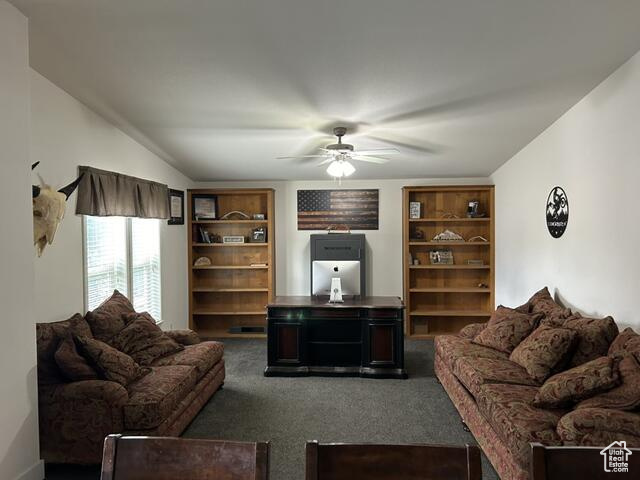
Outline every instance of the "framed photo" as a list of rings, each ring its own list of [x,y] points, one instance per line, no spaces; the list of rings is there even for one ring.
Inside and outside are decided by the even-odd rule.
[[[169,225],[184,225],[184,191],[169,189],[169,199],[170,217],[168,221]]]
[[[260,227],[261,228],[256,228],[252,230],[252,233],[250,238],[250,242],[255,243],[265,243],[266,241],[266,231],[264,228]]]
[[[199,194],[194,194],[192,197],[192,214],[193,220],[211,220],[216,219],[217,213],[217,198],[215,195]]]
[[[410,201],[410,211],[409,213],[410,219],[417,219],[421,218],[421,202],[414,201]]]
[[[444,250],[434,250],[430,251],[430,263],[433,265],[450,265],[454,264],[453,253],[451,250],[446,249]]]

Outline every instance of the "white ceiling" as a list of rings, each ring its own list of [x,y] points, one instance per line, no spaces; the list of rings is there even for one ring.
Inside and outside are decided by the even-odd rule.
[[[489,175],[640,48],[640,1],[618,0],[160,0],[12,0],[30,18],[32,67],[110,120],[195,180],[268,179],[325,179],[328,175],[311,160],[275,160],[279,156],[314,153],[315,148],[331,142],[331,127],[344,124],[355,127],[357,132],[344,138],[359,149],[395,146],[402,151],[384,166],[357,163],[354,178],[397,178]]]

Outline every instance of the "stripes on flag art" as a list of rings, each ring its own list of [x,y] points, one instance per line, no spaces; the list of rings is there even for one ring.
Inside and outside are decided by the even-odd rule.
[[[375,189],[350,189],[348,190],[297,190],[297,199],[298,230],[326,230],[330,229],[339,230],[379,230],[379,191]]]

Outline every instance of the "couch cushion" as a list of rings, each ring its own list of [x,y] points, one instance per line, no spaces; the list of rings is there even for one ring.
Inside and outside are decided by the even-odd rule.
[[[123,408],[125,428],[133,430],[150,429],[156,427],[172,413],[178,405],[193,389],[196,383],[196,372],[194,367],[179,365],[152,367],[150,373],[128,386],[129,399]]]
[[[551,408],[568,407],[573,403],[611,389],[619,383],[620,379],[618,367],[620,357],[604,356],[552,376],[542,385],[533,402],[535,406],[543,408]]]
[[[619,333],[618,327],[611,316],[601,319],[584,317],[576,315],[564,320],[560,323],[556,320],[545,320],[542,322],[554,326],[560,326],[574,330],[577,334],[577,342],[574,353],[569,363],[569,367],[574,367],[603,356],[607,354],[610,345]]]
[[[561,321],[571,316],[572,314],[571,310],[560,305],[553,299],[549,292],[547,287],[545,287],[534,294],[527,303],[530,307],[530,313],[543,313],[546,319]]]
[[[543,314],[531,314],[522,313],[510,308],[499,305],[492,315],[487,325],[473,340],[472,342],[485,346],[507,353],[511,353],[515,347],[519,345],[537,326]]]
[[[454,369],[456,360],[462,357],[488,358],[501,359],[508,359],[508,355],[491,348],[480,345],[474,344],[471,340],[454,335],[441,335],[436,337],[434,342],[435,346],[435,352],[444,362],[450,370]]]
[[[89,326],[81,314],[77,313],[70,318],[63,321],[47,323],[36,323],[36,330],[37,356],[38,383],[42,385],[64,383],[66,379],[55,362],[54,356],[61,340],[65,338],[68,334],[91,337],[92,335]]]
[[[85,317],[95,338],[103,342],[107,342],[126,325],[122,316],[129,313],[135,313],[133,306],[126,296],[115,290],[111,297],[106,300],[99,306],[92,311],[88,312]]]
[[[146,312],[128,314],[124,314],[125,326],[109,340],[109,344],[132,357],[135,361],[141,365],[150,365],[157,359],[172,353],[175,353],[184,349],[184,347],[166,335],[156,324],[154,319]]]
[[[88,359],[91,364],[105,380],[113,381],[125,386],[150,372],[149,368],[140,366],[129,356],[106,344],[98,340],[85,337],[75,337],[76,342],[83,356]]]
[[[477,399],[479,410],[518,461],[523,467],[528,468],[530,453],[530,442],[538,442],[548,445],[561,445],[560,436],[556,433],[556,426],[565,411],[553,410],[545,410],[534,407],[531,403],[538,389],[531,386],[500,384],[485,384],[480,389]]]
[[[67,380],[72,381],[95,380],[99,378],[98,373],[78,351],[75,341],[71,333],[68,333],[66,337],[61,340],[54,355],[55,361],[58,367]]]
[[[152,366],[181,365],[192,366],[196,368],[198,381],[218,362],[222,359],[224,351],[224,346],[221,342],[206,341],[195,345],[184,346],[184,350],[159,359],[154,362]]]
[[[622,332],[620,332],[611,344],[608,353],[613,354],[624,352],[627,352],[635,355],[637,360],[640,361],[640,336],[632,328],[627,328]]]
[[[640,365],[634,355],[627,353],[621,358],[618,366],[621,381],[620,385],[608,391],[584,400],[577,405],[576,408],[605,408],[623,410],[632,410],[640,406]]]
[[[469,324],[464,327],[459,331],[458,336],[472,340],[481,332],[486,328],[487,324],[486,321],[482,323],[475,323]]]
[[[481,386],[485,384],[494,383],[514,384],[534,386],[540,385],[529,376],[524,368],[506,359],[477,358],[473,357],[462,357],[456,360],[453,371],[456,376],[471,393],[476,398]]]
[[[576,332],[570,329],[543,325],[537,328],[534,332],[515,348],[511,354],[510,359],[525,368],[531,377],[540,382],[544,382],[546,378],[564,367],[572,354],[576,338]]]
[[[598,408],[580,408],[572,411],[563,416],[558,423],[557,432],[565,445],[604,446],[608,445],[614,441],[627,441],[627,447],[640,447],[640,413]]]

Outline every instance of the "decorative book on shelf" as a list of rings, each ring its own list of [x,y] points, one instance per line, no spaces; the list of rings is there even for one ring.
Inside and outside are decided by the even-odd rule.
[[[189,310],[189,326],[203,338],[255,337],[266,337],[266,305],[273,299],[275,291],[275,267],[274,193],[273,189],[195,189],[188,192],[188,211],[193,213],[188,217]],[[197,210],[193,200],[198,200]]]
[[[431,186],[403,188],[403,281],[406,310],[405,335],[415,338],[431,338],[440,334],[456,333],[465,325],[488,320],[494,308],[494,187],[489,185],[474,186]]]

